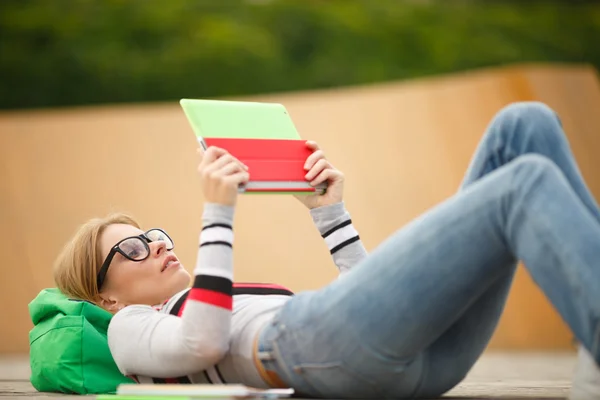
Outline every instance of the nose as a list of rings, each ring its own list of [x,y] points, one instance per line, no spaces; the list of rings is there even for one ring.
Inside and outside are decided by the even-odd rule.
[[[166,242],[162,241],[156,241],[149,243],[149,245],[151,249],[151,253],[155,256],[159,256],[162,252],[166,251],[167,247]]]

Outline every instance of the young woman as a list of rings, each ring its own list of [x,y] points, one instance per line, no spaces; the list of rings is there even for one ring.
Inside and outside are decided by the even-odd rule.
[[[447,392],[462,380],[485,349],[500,318],[519,259],[581,342],[580,361],[572,389],[572,399],[600,399],[600,212],[577,167],[556,113],[540,103],[519,103],[508,106],[493,119],[476,152],[458,193],[396,232],[369,255],[364,249],[342,200],[344,175],[330,164],[313,141],[306,144],[314,151],[306,163],[306,179],[315,184],[328,180],[329,190],[322,196],[298,197],[307,207],[340,272],[339,278],[322,289],[293,294],[284,288],[267,285],[252,287],[234,284],[234,267],[232,257],[234,214],[238,187],[252,172],[221,148],[208,148],[198,166],[205,199],[203,225],[192,287],[188,288],[190,277],[173,252],[173,242],[165,232],[156,228],[143,232],[134,220],[122,214],[86,223],[58,258],[55,274],[56,285],[67,295],[93,302],[114,314],[108,332],[110,350],[121,372],[143,382],[240,383],[256,387],[293,387],[301,396],[335,398],[432,398]]]

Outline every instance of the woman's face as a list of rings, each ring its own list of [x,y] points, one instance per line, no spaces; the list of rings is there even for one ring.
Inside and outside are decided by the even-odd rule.
[[[111,311],[117,311],[124,306],[133,304],[156,305],[160,304],[170,297],[187,287],[190,282],[190,275],[182,266],[173,251],[167,250],[166,242],[157,240],[147,243],[150,250],[147,258],[141,261],[132,261],[117,252],[111,262],[103,285],[100,293],[104,307]],[[105,229],[100,238],[102,260],[105,260],[112,248],[123,239],[145,233],[139,229],[127,224],[112,224]]]

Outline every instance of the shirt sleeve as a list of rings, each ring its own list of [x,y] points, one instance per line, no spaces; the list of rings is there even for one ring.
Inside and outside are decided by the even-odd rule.
[[[357,264],[367,256],[367,252],[361,240],[357,231],[353,225],[350,215],[346,209],[343,201],[335,204],[316,208],[310,211],[313,221],[324,240],[341,275],[350,270]]]
[[[194,281],[187,298],[181,317],[159,313],[150,306],[142,305],[131,305],[116,313],[109,324],[108,333],[108,340],[111,353],[120,371],[125,375],[140,375],[161,378],[175,377],[195,373],[216,365],[225,355],[229,349],[233,299],[233,207],[207,203],[204,208],[202,230],[200,236],[197,263],[194,270]]]

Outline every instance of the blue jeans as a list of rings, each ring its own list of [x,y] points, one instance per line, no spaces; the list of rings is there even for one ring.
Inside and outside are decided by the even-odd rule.
[[[260,336],[260,349],[270,355],[267,365],[302,396],[336,398],[427,398],[439,396],[451,389],[463,379],[487,346],[502,313],[519,259],[582,344],[600,361],[600,212],[579,171],[557,115],[541,103],[518,103],[506,107],[493,119],[475,154],[459,191],[453,196],[402,228],[386,240],[349,273],[321,289],[299,293],[288,302]]]

